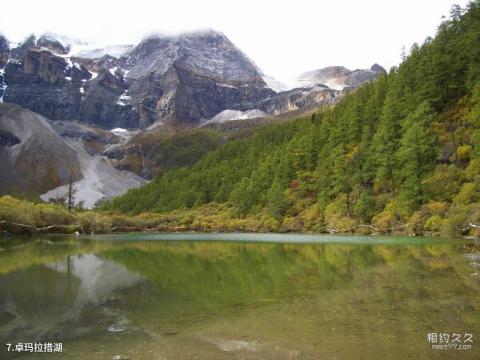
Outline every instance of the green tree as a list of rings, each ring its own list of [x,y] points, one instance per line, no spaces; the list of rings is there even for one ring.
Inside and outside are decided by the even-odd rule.
[[[400,147],[398,151],[397,157],[399,165],[399,176],[401,183],[401,199],[404,200],[409,210],[413,210],[425,200],[423,196],[422,183],[423,178],[431,172],[434,168],[437,155],[436,138],[431,128],[435,115],[429,104],[423,101],[414,112],[407,117],[404,123],[404,132],[400,142]]]
[[[230,199],[236,207],[239,213],[243,215],[247,214],[254,204],[255,200],[252,190],[251,181],[249,177],[244,177],[235,187],[230,195]]]
[[[471,101],[473,106],[472,111],[472,121],[474,128],[474,132],[472,138],[473,142],[474,150],[473,154],[475,158],[480,158],[480,81],[475,86],[472,92],[472,96]]]
[[[268,210],[271,216],[279,220],[282,218],[284,211],[285,203],[285,199],[284,190],[279,182],[275,180],[272,185],[268,191],[267,197],[268,201]]]
[[[373,194],[371,190],[365,189],[367,190],[362,191],[356,203],[354,208],[354,212],[355,216],[365,223],[369,223],[374,215],[375,213],[375,200]]]
[[[376,179],[377,184],[387,186],[393,198],[396,193],[396,185],[397,167],[395,155],[398,148],[398,143],[400,136],[400,121],[401,113],[399,109],[399,101],[390,93],[387,97],[383,106],[379,124],[374,139],[374,155],[377,167]]]

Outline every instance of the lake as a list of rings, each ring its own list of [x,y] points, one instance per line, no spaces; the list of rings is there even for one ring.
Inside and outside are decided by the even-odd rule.
[[[85,359],[427,359],[480,359],[480,248],[469,241],[398,237],[247,234],[130,234],[73,238],[60,236],[0,239],[0,358]],[[37,343],[61,343],[63,348],[50,355],[7,351],[7,344],[27,351]]]

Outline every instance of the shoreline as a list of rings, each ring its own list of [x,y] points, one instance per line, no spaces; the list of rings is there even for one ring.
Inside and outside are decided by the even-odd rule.
[[[469,240],[474,242],[480,244],[480,238],[475,236],[447,237],[436,234],[427,233],[421,234],[410,234],[399,232],[386,232],[382,233],[378,232],[363,233],[355,232],[341,232],[343,231],[330,232],[279,230],[275,231],[264,229],[230,229],[220,228],[216,229],[210,228],[196,228],[174,226],[174,227],[159,227],[148,229],[140,229],[128,231],[117,231],[115,230],[108,232],[103,231],[90,233],[84,232],[75,232],[41,231],[46,228],[35,229],[38,231],[28,232],[12,232],[1,230],[0,235],[0,239],[16,238],[21,237],[29,238],[41,235],[54,236],[75,236],[75,238],[85,239],[94,236],[106,236],[143,235],[152,234],[163,235],[179,235],[183,234],[198,235],[213,235],[217,234],[234,235],[292,235],[346,237],[350,236],[381,237],[408,238],[426,238],[439,240],[444,239],[448,239],[452,241],[461,240]],[[49,231],[59,227],[64,228],[78,229],[80,225],[51,225]],[[17,226],[24,226],[28,228],[32,228],[32,226],[22,224],[14,223]],[[120,227],[115,228],[120,230]]]
[[[265,210],[239,217],[232,205],[211,203],[199,207],[174,210],[166,213],[146,212],[134,214],[107,211],[102,209],[90,210],[75,209],[71,211],[59,205],[31,202],[4,195],[0,200],[0,232],[3,236],[27,234],[104,234],[168,232],[235,233],[271,233],[286,234],[291,233],[314,234],[362,235],[419,236],[453,238],[465,238],[480,239],[480,225],[467,218],[463,219],[438,218],[435,226],[426,225],[428,214],[422,217],[416,217],[414,222],[408,217],[385,221],[363,223],[359,218],[347,217],[330,221],[319,214],[306,217],[304,213],[288,214],[283,217],[273,217]]]

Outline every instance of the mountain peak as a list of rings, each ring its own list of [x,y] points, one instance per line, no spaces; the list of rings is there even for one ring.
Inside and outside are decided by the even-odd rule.
[[[63,42],[59,39],[51,34],[47,33],[41,35],[36,42],[36,46],[40,48],[45,48],[49,50],[54,53],[64,55],[68,54],[70,52],[71,46],[70,44]]]
[[[385,72],[384,68],[377,64],[375,64],[369,69],[357,69],[352,71],[343,66],[330,66],[323,68],[303,73],[297,78],[297,80],[301,86],[310,87],[322,84],[327,86],[332,89],[341,90],[346,87],[350,87],[354,88],[357,87],[365,82],[370,81],[380,74]]]
[[[378,73],[387,73],[385,69],[386,68],[384,68],[377,63],[375,63],[371,66],[370,70],[375,72]]]
[[[234,81],[250,80],[256,78],[262,81],[258,70],[254,63],[222,33],[212,29],[200,30],[202,31],[189,32],[173,35],[152,34],[142,40],[140,44],[134,48],[130,54],[130,61],[132,68],[129,74],[129,78],[138,78],[152,72],[162,75],[175,63],[201,74],[225,80]]]

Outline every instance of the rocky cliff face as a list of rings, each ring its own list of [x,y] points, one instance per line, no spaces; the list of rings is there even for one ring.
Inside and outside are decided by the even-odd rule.
[[[70,47],[49,36],[43,36],[38,39],[31,37],[11,51],[11,59],[5,67],[5,80],[7,87],[3,101],[16,103],[54,120],[79,120],[106,128],[119,127],[131,128],[145,127],[155,122],[173,125],[194,125],[204,119],[209,119],[225,109],[248,110],[258,102],[275,93],[266,85],[254,64],[223,35],[212,31],[173,37],[152,36],[144,40],[129,53],[118,58],[106,55],[98,59],[92,59],[70,56]]]
[[[10,53],[10,48],[9,44],[7,40],[4,36],[0,34],[0,102],[2,102],[4,92],[6,88],[5,76],[5,67],[9,59]]]
[[[286,112],[333,102],[341,95],[339,91],[347,87],[354,88],[376,77],[385,70],[376,64],[369,70],[350,70],[340,66],[326,68],[303,74],[299,77],[300,88],[287,91],[275,92],[265,82],[271,83],[254,63],[222,34],[214,31],[206,31],[175,36],[151,35],[134,47],[126,45],[110,46],[103,49],[89,49],[87,44],[47,34],[37,38],[33,35],[11,50],[5,38],[0,37],[0,101],[19,104],[52,120],[74,120],[109,129],[120,127],[132,129],[148,127],[153,124],[173,128],[194,127],[230,114],[243,118],[248,114],[278,115]],[[106,53],[111,50],[115,56]]]
[[[49,50],[35,47],[26,50],[22,60],[10,60],[5,69],[5,77],[7,88],[3,101],[15,103],[43,115],[52,120],[79,120],[106,128],[119,127],[138,127],[138,117],[132,106],[120,102],[121,95],[129,88],[122,74],[110,72],[108,68],[93,62],[83,64],[75,58],[63,57],[53,53]],[[90,70],[86,67],[90,64]]]
[[[310,110],[317,106],[324,104],[331,104],[335,102],[341,94],[339,91],[330,89],[323,86],[317,86],[312,88],[299,88],[279,93],[259,103],[258,108],[264,112],[275,116],[285,113],[302,109],[306,110]]]

